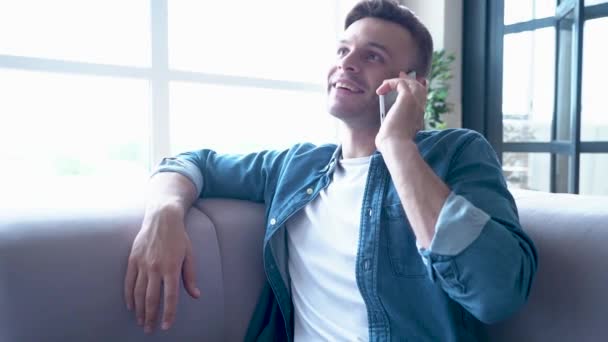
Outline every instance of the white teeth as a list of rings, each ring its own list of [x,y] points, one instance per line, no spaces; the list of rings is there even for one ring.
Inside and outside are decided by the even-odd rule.
[[[338,88],[344,88],[353,92],[356,92],[357,90],[349,86],[349,85],[342,82],[336,82],[335,87]]]

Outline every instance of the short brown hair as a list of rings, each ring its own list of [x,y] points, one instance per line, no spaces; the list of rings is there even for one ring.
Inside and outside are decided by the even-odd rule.
[[[353,23],[363,18],[370,17],[386,20],[398,24],[410,32],[418,48],[418,59],[416,63],[415,71],[420,75],[429,76],[432,62],[433,46],[433,41],[430,33],[428,29],[410,9],[395,0],[362,0],[353,7],[347,15],[345,21],[345,30]]]

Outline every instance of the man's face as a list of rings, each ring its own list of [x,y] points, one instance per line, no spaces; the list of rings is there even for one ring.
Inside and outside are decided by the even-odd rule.
[[[341,39],[336,48],[336,62],[329,71],[327,88],[328,94],[328,109],[331,114],[344,121],[356,121],[366,124],[377,124],[379,108],[378,97],[375,92],[385,79],[398,77],[400,71],[408,72],[415,64],[416,53],[415,44],[411,35],[406,29],[395,23],[375,18],[364,18],[353,23],[344,32]]]

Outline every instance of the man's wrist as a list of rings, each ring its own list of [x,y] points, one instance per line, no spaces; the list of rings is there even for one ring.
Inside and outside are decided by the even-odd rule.
[[[419,155],[419,150],[413,139],[398,139],[392,138],[394,139],[385,139],[379,143],[378,149],[386,159],[387,158],[395,157],[401,159],[408,159],[413,156]]]
[[[185,203],[179,199],[173,198],[163,198],[165,199],[155,200],[149,201],[146,205],[146,215],[153,215],[162,214],[169,215],[181,218],[184,218],[186,213],[188,209]]]

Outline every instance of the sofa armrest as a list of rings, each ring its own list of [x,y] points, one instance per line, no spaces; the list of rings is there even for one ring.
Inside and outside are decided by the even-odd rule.
[[[194,204],[209,217],[216,228],[221,258],[223,280],[224,302],[224,320],[226,328],[223,341],[243,341],[253,313],[266,280],[263,267],[263,242],[265,230],[264,205],[246,201],[223,199],[205,199]]]
[[[201,291],[201,299],[193,299],[181,288],[175,325],[168,331],[157,330],[149,337],[135,322],[134,314],[126,309],[123,298],[123,285],[127,261],[132,242],[141,224],[143,211],[141,206],[134,205],[130,208],[66,209],[29,209],[0,213],[0,341],[223,341],[223,295],[220,256],[215,229],[212,224],[196,207],[188,213],[186,224],[194,247],[198,285]]]

